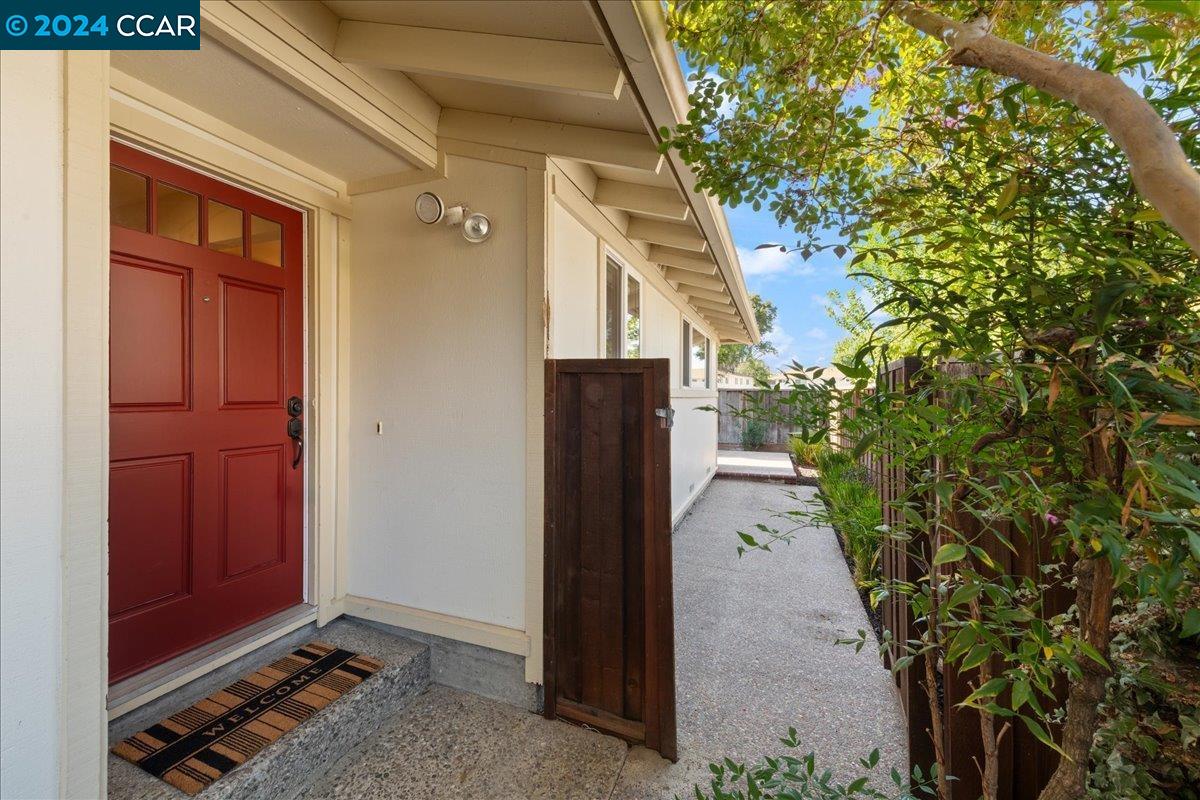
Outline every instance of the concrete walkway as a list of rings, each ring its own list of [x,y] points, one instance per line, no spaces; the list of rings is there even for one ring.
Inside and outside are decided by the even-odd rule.
[[[809,487],[785,487],[756,481],[714,481],[674,534],[676,644],[679,762],[673,765],[643,748],[632,748],[612,796],[620,799],[691,796],[691,785],[711,781],[708,764],[725,756],[748,761],[786,751],[779,741],[791,726],[797,729],[804,753],[816,750],[819,767],[850,778],[861,773],[857,761],[878,746],[881,751],[880,781],[886,782],[892,764],[905,771],[904,725],[890,676],[870,647],[859,653],[834,641],[870,627],[831,529],[803,528],[791,545],[737,557],[737,530],[751,531],[757,521],[773,525],[768,511],[796,507],[788,492],[810,499],[815,490]]]
[[[787,490],[811,497],[812,489],[752,481],[714,480],[674,534],[679,763],[672,764],[645,748],[629,748],[619,740],[558,721],[551,722],[508,705],[439,686],[429,687],[391,726],[304,795],[306,799],[375,797],[381,800],[433,797],[488,800],[619,800],[693,797],[693,784],[709,785],[708,764],[726,757],[749,761],[786,751],[778,740],[795,726],[804,749],[818,752],[819,766],[848,781],[859,774],[857,760],[880,746],[882,782],[893,765],[904,767],[903,727],[890,677],[869,647],[858,653],[833,641],[869,627],[832,532],[821,527],[800,531],[794,544],[738,558],[736,532],[770,520],[768,510],[794,507]]]
[[[717,467],[718,475],[749,475],[790,479],[796,477],[788,453],[757,451],[729,450],[717,450]]]

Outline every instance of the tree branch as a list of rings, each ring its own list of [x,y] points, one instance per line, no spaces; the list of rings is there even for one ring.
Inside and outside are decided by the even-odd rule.
[[[1073,105],[1100,123],[1127,157],[1133,181],[1142,196],[1160,213],[1165,221],[1178,232],[1194,253],[1200,255],[1200,175],[1193,169],[1171,128],[1146,100],[1118,77],[1036,51],[990,34],[990,22],[985,16],[964,24],[906,1],[895,6],[901,19],[910,26],[947,44],[951,49],[950,64],[982,69],[1014,78]]]

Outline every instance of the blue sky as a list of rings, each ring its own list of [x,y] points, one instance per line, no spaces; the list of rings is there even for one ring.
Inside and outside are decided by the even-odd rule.
[[[750,205],[725,209],[735,241],[748,289],[773,302],[779,310],[774,329],[767,337],[777,348],[778,354],[764,358],[773,369],[797,361],[806,366],[828,365],[836,342],[845,335],[826,312],[827,296],[830,289],[847,290],[854,285],[847,277],[844,264],[853,254],[838,259],[830,249],[814,255],[806,262],[798,252],[781,253],[777,250],[754,250],[759,244],[774,242],[790,245],[797,239],[793,231],[780,229],[771,213],[765,210],[755,212]],[[692,72],[685,57],[677,50],[681,68],[692,88]]]
[[[757,245],[768,242],[795,243],[795,234],[788,230],[780,230],[773,216],[766,210],[756,212],[747,205],[736,208],[726,208],[726,213],[738,250],[748,289],[775,303],[779,311],[775,329],[768,337],[779,350],[779,355],[766,357],[767,364],[774,367],[797,360],[806,365],[827,365],[832,355],[833,346],[844,334],[826,312],[827,294],[832,288],[844,291],[854,285],[847,277],[844,262],[851,254],[838,259],[831,250],[813,254],[806,262],[798,252],[784,254],[775,249],[755,251]]]

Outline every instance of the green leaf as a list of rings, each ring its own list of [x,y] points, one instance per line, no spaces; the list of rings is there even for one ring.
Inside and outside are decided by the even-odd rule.
[[[959,665],[960,671],[964,671],[976,668],[987,660],[991,655],[992,651],[990,647],[984,644],[976,644],[963,659]]]
[[[1127,32],[1131,36],[1149,42],[1168,40],[1173,38],[1170,31],[1160,26],[1151,24],[1133,27]]]
[[[967,705],[979,699],[987,697],[994,697],[1002,692],[1008,685],[1008,679],[1001,677],[997,677],[988,681],[970,694],[962,701],[962,705]]]
[[[1184,615],[1181,636],[1183,638],[1194,636],[1200,632],[1200,608],[1190,608]]]
[[[1011,708],[1015,711],[1019,710],[1021,706],[1028,702],[1032,696],[1032,690],[1030,684],[1027,680],[1020,680],[1012,683]]]
[[[1044,744],[1062,754],[1063,752],[1060,747],[1056,744],[1039,722],[1029,717],[1022,715],[1021,718],[1024,722],[1026,726],[1035,737]]]
[[[1015,198],[1017,194],[1019,185],[1017,177],[1014,174],[1005,185],[1000,194],[996,204],[995,213],[998,214],[1006,208]]]
[[[954,562],[960,560],[966,556],[967,550],[966,546],[960,543],[947,543],[939,548],[933,562],[934,567],[944,564]]]

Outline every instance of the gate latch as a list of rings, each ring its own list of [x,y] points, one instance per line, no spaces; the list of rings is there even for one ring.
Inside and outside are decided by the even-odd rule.
[[[668,407],[661,407],[659,408],[655,408],[655,415],[662,420],[659,426],[669,429],[673,427],[673,421],[675,413],[675,409]]]

